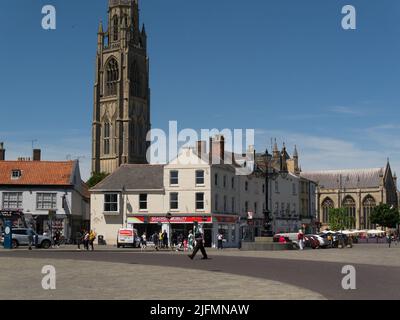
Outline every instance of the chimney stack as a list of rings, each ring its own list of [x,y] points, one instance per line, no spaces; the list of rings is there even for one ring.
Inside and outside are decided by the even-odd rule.
[[[34,149],[33,152],[33,161],[41,161],[41,150],[39,149]]]
[[[197,155],[201,158],[203,158],[203,157],[206,153],[206,141],[197,141],[196,146],[196,151]]]
[[[225,159],[225,140],[224,136],[220,135],[218,135],[213,138],[210,138],[210,147],[209,158],[210,164],[223,164]]]
[[[6,150],[4,148],[4,144],[2,141],[0,144],[0,161],[5,161],[5,152]]]

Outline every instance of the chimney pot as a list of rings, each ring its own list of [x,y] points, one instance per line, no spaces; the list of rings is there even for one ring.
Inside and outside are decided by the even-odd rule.
[[[4,144],[2,141],[0,144],[0,161],[5,161],[5,152],[6,150],[4,148]]]
[[[41,161],[41,150],[39,149],[34,149],[33,152],[33,161]]]
[[[209,152],[210,158],[210,164],[223,164],[225,159],[225,140],[224,136],[220,135],[218,135],[213,138],[210,138],[210,154]]]

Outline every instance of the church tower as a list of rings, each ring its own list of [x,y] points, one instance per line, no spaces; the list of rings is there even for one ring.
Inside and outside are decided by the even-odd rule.
[[[144,24],[140,30],[139,17],[139,7],[138,0],[109,0],[108,9],[108,30],[104,30],[101,21],[98,30],[96,65],[96,72],[94,90],[94,102],[92,132],[92,173],[102,172],[111,173],[117,169],[120,165],[130,163],[146,163],[146,153],[148,145],[146,141],[146,135],[151,128],[150,117],[149,60],[147,54],[147,37]]]

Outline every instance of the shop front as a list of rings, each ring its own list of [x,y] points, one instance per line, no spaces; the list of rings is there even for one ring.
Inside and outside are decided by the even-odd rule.
[[[193,230],[195,221],[201,225],[204,232],[205,242],[206,247],[211,247],[213,244],[213,237],[212,230],[213,232],[212,216],[200,216],[186,215],[184,216],[171,216],[169,219],[165,216],[129,216],[127,219],[127,227],[137,229],[140,236],[146,233],[148,240],[155,232],[166,231],[170,242],[174,243],[181,234],[186,240],[189,234],[189,231]]]
[[[218,215],[206,215],[202,216],[194,215],[189,215],[171,216],[169,220],[166,216],[136,216],[129,216],[127,219],[127,227],[137,229],[140,237],[144,233],[146,233],[148,240],[154,233],[166,230],[169,239],[173,244],[181,235],[185,240],[189,236],[189,231],[193,231],[195,221],[199,224],[204,233],[205,245],[207,247],[217,247],[217,236],[220,231],[224,235],[224,247],[237,247],[239,240],[238,216]]]

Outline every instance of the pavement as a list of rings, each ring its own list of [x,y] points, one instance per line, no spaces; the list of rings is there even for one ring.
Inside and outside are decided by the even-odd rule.
[[[104,262],[99,263],[87,261],[19,258],[16,264],[16,258],[0,258],[0,265],[7,270],[7,276],[0,279],[1,283],[0,300],[23,300],[27,299],[40,300],[50,299],[55,300],[71,299],[76,300],[143,300],[180,300],[184,299],[191,300],[265,300],[298,299],[316,300],[325,299],[322,295],[308,290],[285,284],[280,282],[243,276],[237,276],[217,271],[212,272],[172,267],[166,267]],[[53,265],[56,270],[56,290],[43,290],[41,283],[43,276],[41,272],[44,265]]]
[[[129,249],[118,249],[111,247],[97,247],[95,252],[78,251],[71,246],[57,249],[29,251],[23,248],[11,251],[0,250],[0,264],[7,272],[0,275],[1,288],[10,288],[11,295],[4,297],[0,295],[0,299],[48,299],[50,293],[54,299],[210,299],[385,299],[400,299],[400,291],[397,287],[400,283],[400,246],[394,246],[389,249],[386,245],[368,244],[359,244],[350,249],[334,249],[297,251],[245,252],[235,249],[228,249],[223,251],[209,250],[210,260],[199,260],[191,261],[184,253],[171,251],[157,252],[152,251],[145,252]],[[40,270],[45,263],[53,265],[57,268],[57,290],[51,293],[43,292],[40,286],[41,277]],[[341,269],[346,265],[355,266],[357,289],[353,290],[344,290],[341,285],[344,275]],[[199,289],[193,288],[194,282]],[[166,292],[161,297],[159,292]]]

